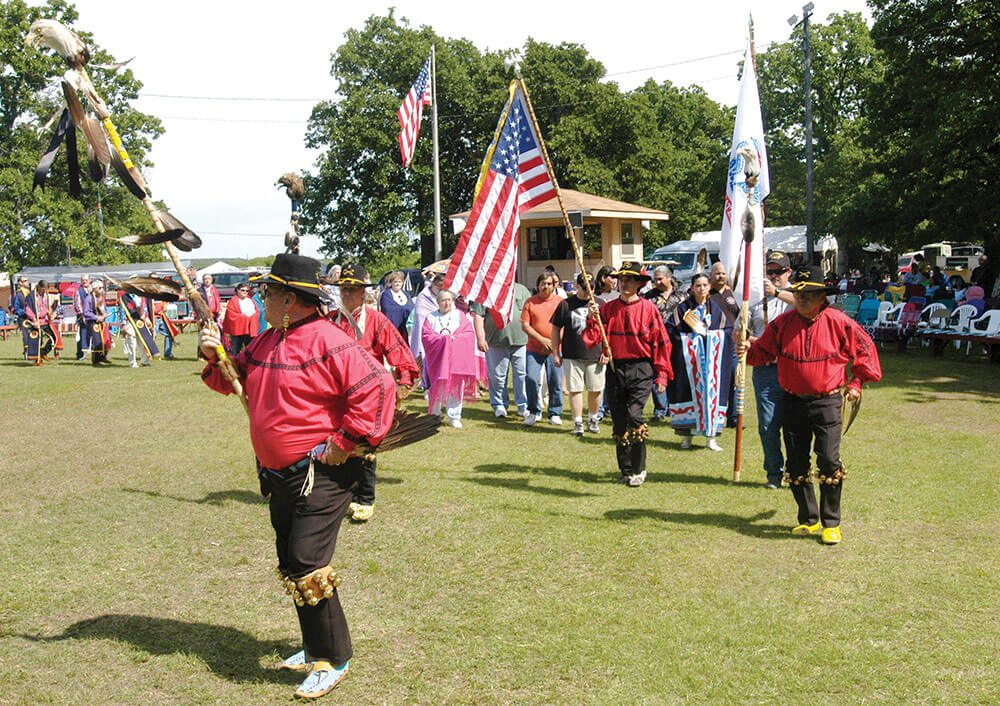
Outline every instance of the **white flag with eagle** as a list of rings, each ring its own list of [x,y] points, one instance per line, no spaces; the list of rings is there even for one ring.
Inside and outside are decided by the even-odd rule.
[[[737,299],[741,299],[744,273],[750,273],[750,293],[749,302],[751,306],[763,299],[763,202],[769,193],[769,174],[759,96],[751,46],[748,40],[742,76],[727,178],[725,206],[720,238],[720,259],[725,267]],[[752,216],[755,236],[752,243],[749,267],[743,260],[745,253],[741,223],[748,208]],[[754,185],[747,184],[747,175],[760,170]]]

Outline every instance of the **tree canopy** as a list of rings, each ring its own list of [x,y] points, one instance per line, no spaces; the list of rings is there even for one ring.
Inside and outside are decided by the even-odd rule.
[[[412,164],[404,171],[398,157],[396,111],[434,43],[437,54],[442,216],[470,208],[476,178],[506,96],[510,76],[502,64],[509,51],[480,51],[468,40],[439,37],[430,27],[413,28],[391,13],[369,18],[362,29],[351,30],[332,58],[331,74],[338,80],[340,100],[320,103],[313,109],[306,145],[323,150],[314,172],[308,175],[304,220],[309,231],[320,236],[332,257],[381,262],[392,254],[409,250],[412,235],[422,238],[426,254],[433,230],[433,205],[430,124],[425,119]],[[529,39],[523,48],[522,72],[561,185],[670,212],[671,220],[650,234],[652,244],[688,237],[691,231],[719,225],[726,163],[734,112],[719,106],[700,91],[651,82],[625,93],[615,83],[602,81],[606,69],[580,45],[568,43],[553,45]],[[457,242],[443,223],[446,253]]]
[[[23,44],[30,25],[37,18],[52,18],[72,27],[78,15],[66,0],[48,0],[44,6],[28,6],[21,0],[4,0],[0,5],[0,52],[5,68],[0,77],[0,266],[11,272],[25,266],[64,263],[70,252],[73,264],[110,264],[159,258],[156,250],[123,245],[100,235],[100,218],[106,235],[116,237],[152,228],[143,206],[111,177],[100,185],[100,210],[98,206],[98,185],[83,177],[83,195],[78,201],[69,195],[65,143],[60,149],[45,188],[32,190],[33,172],[50,139],[52,128],[42,129],[52,116],[61,110],[63,97],[57,81],[66,68],[61,58],[49,49],[30,49]],[[95,68],[89,72],[96,87],[107,103],[133,161],[141,168],[152,141],[163,132],[160,121],[131,108],[128,101],[135,98],[142,85],[128,68],[116,73]],[[92,63],[110,63],[115,60],[95,43],[91,34],[74,28],[91,50]],[[77,140],[80,166],[85,170],[86,158],[85,139]]]
[[[914,244],[943,239],[985,241],[997,263],[1000,247],[1000,201],[993,171],[1000,155],[1000,8],[989,0],[870,0],[875,21],[872,32],[876,47],[885,57],[884,79],[873,87],[869,100],[872,115],[865,146],[874,153],[863,206],[865,215],[883,228],[895,242]]]

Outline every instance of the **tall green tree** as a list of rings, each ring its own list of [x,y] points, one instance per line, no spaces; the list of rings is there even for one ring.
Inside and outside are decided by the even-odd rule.
[[[348,31],[345,43],[334,53],[331,72],[338,80],[341,100],[322,103],[314,108],[306,144],[323,150],[315,172],[308,176],[304,212],[309,231],[321,235],[328,253],[337,258],[355,257],[370,262],[409,248],[413,234],[419,234],[428,253],[433,223],[429,126],[425,120],[412,164],[403,171],[398,158],[396,113],[433,42],[437,51],[443,214],[469,209],[482,158],[493,135],[510,79],[502,64],[506,52],[481,52],[467,40],[441,38],[428,27],[414,29],[391,13],[369,18],[362,29]],[[606,69],[579,44],[553,45],[529,39],[522,49],[522,70],[560,185],[669,211],[672,219],[649,236],[654,244],[689,236],[690,231],[718,226],[732,113],[718,106],[699,90],[649,83],[632,92],[622,92],[616,84],[603,81]],[[450,252],[457,239],[445,231],[445,252]]]
[[[69,195],[65,143],[60,149],[44,190],[31,188],[34,170],[50,139],[52,128],[43,131],[44,124],[61,110],[63,99],[58,80],[67,67],[52,50],[27,48],[23,43],[31,23],[38,18],[53,18],[71,27],[78,17],[72,5],[62,0],[49,0],[43,6],[28,6],[21,0],[4,0],[0,5],[0,51],[5,69],[0,75],[0,266],[11,272],[25,266],[65,263],[69,252],[74,264],[109,264],[158,258],[158,248],[125,246],[101,236],[99,218],[103,217],[104,234],[115,237],[151,228],[143,206],[110,176],[100,187],[101,202],[98,209],[98,186],[83,176],[83,196],[78,201]],[[94,68],[90,72],[95,85],[108,104],[131,157],[141,166],[152,142],[163,131],[159,121],[132,109],[128,101],[137,97],[141,84],[129,70],[113,73]],[[91,34],[74,28],[91,50],[93,63],[112,63],[114,58],[95,44]],[[79,163],[85,168],[86,150],[83,138],[77,140]]]
[[[830,14],[825,23],[810,23],[811,75],[814,152],[814,226],[817,232],[831,232],[844,242],[878,238],[863,221],[852,218],[857,186],[871,166],[871,153],[860,143],[868,113],[868,96],[873,85],[881,79],[883,64],[861,13]],[[806,215],[805,180],[804,79],[801,25],[794,29],[788,41],[776,44],[757,58],[762,109],[771,174],[771,193],[767,202],[768,225],[804,224]]]
[[[893,241],[905,246],[946,239],[985,242],[994,262],[1000,262],[1000,193],[995,175],[1000,149],[1000,8],[989,0],[870,0],[874,16],[873,39],[885,58],[885,78],[872,89],[868,146],[875,154],[868,184],[866,209]]]

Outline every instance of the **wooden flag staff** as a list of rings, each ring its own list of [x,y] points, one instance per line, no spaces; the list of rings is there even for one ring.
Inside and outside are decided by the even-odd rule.
[[[539,145],[549,176],[554,188],[556,196],[563,218],[566,230],[569,237],[580,272],[583,273],[584,287],[588,298],[592,303],[596,302],[584,264],[581,250],[576,240],[575,233],[562,197],[561,191],[550,160],[547,151],[526,85],[517,69],[517,81],[523,92],[535,133],[538,139]],[[597,321],[611,369],[614,370],[614,362],[606,332],[601,317],[597,316]]]

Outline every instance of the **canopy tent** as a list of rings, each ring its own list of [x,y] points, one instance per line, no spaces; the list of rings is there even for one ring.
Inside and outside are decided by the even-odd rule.
[[[807,249],[805,235],[807,226],[801,225],[793,226],[771,227],[764,228],[764,245],[765,249],[779,250],[786,253],[805,253]],[[838,250],[837,240],[831,235],[823,235],[814,239],[814,250],[818,253],[824,253]],[[691,240],[709,243],[719,243],[721,238],[721,230],[696,232],[692,234]]]
[[[240,268],[231,265],[223,261],[216,261],[216,262],[196,272],[199,283],[205,274],[212,275],[229,272],[241,272]]]

